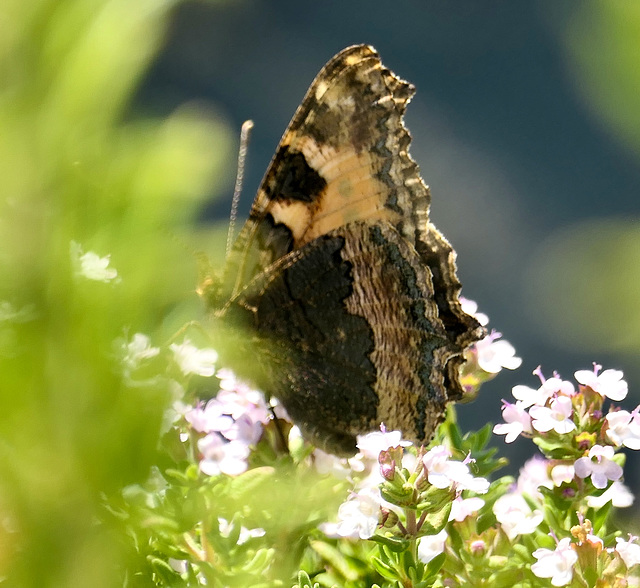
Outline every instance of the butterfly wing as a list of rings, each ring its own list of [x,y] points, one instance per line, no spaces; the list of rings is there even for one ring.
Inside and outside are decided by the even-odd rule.
[[[445,403],[462,395],[457,373],[463,350],[483,335],[480,325],[460,308],[453,248],[428,220],[429,192],[408,152],[410,136],[401,119],[415,89],[384,67],[374,49],[363,45],[347,48],[331,60],[316,77],[284,135],[259,190],[248,219],[228,259],[219,314],[245,326],[262,341],[260,386],[280,399],[306,435],[318,445],[339,453],[353,452],[355,434],[377,428],[381,422],[401,429],[410,440],[426,442],[444,413]]]
[[[262,385],[280,399],[307,439],[336,454],[354,453],[356,434],[377,429],[382,421],[390,429],[401,429],[407,438],[419,443],[427,442],[441,419],[447,400],[446,363],[460,352],[450,341],[439,317],[429,270],[421,262],[415,249],[389,224],[356,222],[327,233],[304,246],[278,271],[263,273],[238,298],[236,309],[244,309],[265,342],[262,360],[268,368]]]
[[[412,222],[397,201],[410,201],[412,207],[424,213],[424,225],[429,202],[428,191],[419,179],[414,162],[403,156],[410,139],[402,123],[402,114],[415,89],[382,66],[378,54],[368,45],[349,47],[337,55],[324,67],[313,82],[285,133],[263,180],[246,223],[229,257],[225,281],[228,299],[232,297],[258,273],[284,255],[332,229],[356,220],[386,220],[396,225]],[[406,182],[407,177],[416,175],[417,181]],[[404,197],[400,192],[413,191]]]

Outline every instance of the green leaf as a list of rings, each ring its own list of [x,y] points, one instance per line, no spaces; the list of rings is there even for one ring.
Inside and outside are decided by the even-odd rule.
[[[319,588],[319,583],[313,583],[308,575],[305,571],[298,571],[298,580],[297,584],[293,585],[293,588]]]
[[[228,491],[231,496],[238,500],[242,501],[245,496],[252,496],[258,493],[264,493],[265,486],[271,484],[273,479],[277,474],[276,470],[272,467],[264,466],[248,470],[242,474],[233,478],[229,485]]]
[[[582,570],[582,574],[588,585],[591,588],[595,587],[597,583],[600,578],[600,575],[596,569],[591,568],[587,568]]]
[[[345,579],[349,581],[355,581],[360,577],[361,571],[360,566],[358,566],[349,558],[336,547],[326,542],[320,541],[312,541],[311,546],[321,557]]]
[[[432,559],[426,566],[424,573],[424,578],[432,578],[436,576],[441,569],[446,559],[446,553],[443,552]]]
[[[593,525],[594,534],[600,536],[601,531],[605,526],[612,511],[613,505],[611,500],[601,507],[596,509],[589,509],[587,514]]]
[[[395,553],[399,553],[404,551],[408,548],[409,542],[408,540],[401,538],[393,537],[389,537],[377,534],[372,536],[369,540],[380,544],[391,550],[391,551]]]
[[[422,526],[421,527],[419,533],[420,536],[429,535],[435,535],[441,531],[447,525],[452,506],[452,502],[450,502],[438,511],[427,515]]]
[[[158,575],[166,585],[175,586],[185,586],[184,582],[176,571],[165,561],[154,557],[150,557],[148,558],[154,573]]]
[[[386,578],[390,580],[400,580],[401,576],[397,570],[389,564],[383,561],[377,557],[372,557],[370,561],[376,571],[381,575]]]

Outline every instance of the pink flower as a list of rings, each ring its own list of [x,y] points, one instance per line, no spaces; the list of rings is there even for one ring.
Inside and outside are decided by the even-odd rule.
[[[522,408],[528,408],[534,405],[545,406],[547,401],[557,396],[566,396],[570,397],[574,395],[575,389],[571,382],[563,380],[556,374],[550,378],[545,378],[539,366],[533,373],[538,376],[541,382],[540,388],[535,389],[522,385],[515,386],[512,390],[513,396],[522,403]]]
[[[517,369],[522,364],[522,359],[515,356],[515,349],[508,341],[502,340],[497,340],[502,334],[494,332],[475,344],[475,348],[477,353],[477,361],[478,365],[483,371],[493,374],[500,372],[503,368],[510,369]]]
[[[239,475],[248,469],[247,459],[250,452],[248,446],[240,441],[226,441],[218,433],[210,433],[205,437],[198,440],[198,448],[203,455],[199,465],[201,471],[206,474],[211,476],[218,475],[222,473],[232,476]]]
[[[252,421],[267,424],[271,419],[271,413],[262,393],[258,390],[253,389],[248,385],[237,378],[231,370],[223,368],[217,371],[216,375],[220,380],[220,390],[214,400],[216,400],[224,409],[220,411],[231,416],[236,419],[243,415],[248,416]]]
[[[519,401],[514,404],[504,402],[502,409],[502,416],[506,423],[501,423],[494,426],[493,432],[500,435],[502,434],[506,435],[505,440],[506,443],[511,443],[523,432],[528,433],[532,433],[531,422],[531,418]]]
[[[549,461],[539,456],[534,456],[526,462],[519,472],[519,476],[517,482],[517,488],[519,492],[533,498],[542,497],[538,487],[544,487],[550,489],[554,487],[552,481],[549,477],[548,470]]]
[[[575,474],[575,470],[574,465],[570,464],[560,464],[553,467],[551,471],[551,478],[555,486],[561,486],[562,483],[570,483],[573,481]]]
[[[185,413],[185,419],[192,427],[196,431],[201,433],[220,432],[225,430],[232,426],[233,420],[230,416],[222,413],[218,410],[218,404],[211,400],[204,407],[200,404]]]
[[[399,431],[387,431],[382,426],[380,431],[371,432],[365,435],[359,435],[357,438],[357,446],[360,452],[364,457],[377,461],[381,451],[394,447],[407,447],[413,444],[409,441],[402,440],[402,433]]]
[[[579,383],[590,388],[601,395],[615,401],[623,400],[627,396],[628,390],[628,385],[623,379],[623,372],[618,370],[609,369],[597,375],[602,366],[595,363],[593,371],[586,370],[582,370],[575,372],[574,376]]]
[[[451,477],[453,469],[458,466],[462,466],[467,469],[461,462],[450,462],[449,458],[451,455],[450,451],[443,445],[439,445],[434,447],[426,453],[423,458],[423,462],[428,474],[428,479],[429,483],[438,488],[448,488],[452,485],[452,481]]]
[[[553,400],[550,407],[536,406],[531,407],[529,413],[533,419],[532,426],[539,432],[544,433],[553,429],[557,434],[565,434],[573,431],[576,427],[575,423],[570,418],[573,411],[571,399],[565,396],[561,396]]]
[[[579,458],[575,463],[575,471],[577,476],[581,478],[585,478],[590,476],[594,487],[601,489],[606,488],[610,480],[617,480],[622,476],[623,472],[622,467],[612,460],[614,453],[613,447],[607,446],[594,445],[589,451],[588,456]]]
[[[259,441],[262,434],[263,428],[261,423],[252,421],[247,415],[242,415],[232,422],[226,429],[220,432],[230,441],[240,441],[246,445],[254,445]]]
[[[538,561],[531,566],[531,570],[538,578],[551,578],[551,582],[553,586],[564,586],[570,583],[573,577],[573,568],[578,559],[578,555],[572,547],[570,538],[565,538],[559,541],[555,550],[541,549],[534,550],[533,555]]]
[[[570,397],[574,395],[575,391],[575,387],[570,381],[562,380],[558,375],[554,374],[552,377],[547,379],[543,382],[541,387],[549,397],[556,396],[566,396]]]
[[[459,495],[453,502],[449,517],[449,521],[454,520],[460,522],[469,516],[478,511],[484,506],[485,501],[478,497],[473,497],[464,499]]]

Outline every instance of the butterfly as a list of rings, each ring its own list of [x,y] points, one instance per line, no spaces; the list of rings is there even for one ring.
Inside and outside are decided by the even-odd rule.
[[[204,297],[214,309],[215,316],[241,335],[244,343],[233,344],[231,366],[281,402],[306,439],[318,447],[341,456],[355,453],[357,435],[379,429],[381,423],[419,444],[428,442],[444,415],[447,403],[462,396],[459,374],[464,351],[485,334],[478,321],[462,310],[458,297],[461,286],[456,276],[455,251],[429,220],[430,195],[408,150],[411,139],[402,117],[415,89],[383,66],[377,52],[368,45],[349,46],[331,59],[317,75],[283,136],[260,187],[247,220],[229,254],[222,279],[208,284]]]

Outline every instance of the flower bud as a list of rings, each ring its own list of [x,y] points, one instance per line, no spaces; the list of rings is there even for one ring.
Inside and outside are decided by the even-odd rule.
[[[380,526],[386,528],[390,528],[394,527],[397,523],[399,519],[398,515],[393,511],[383,507],[381,509],[381,519]]]
[[[381,451],[378,457],[378,460],[380,468],[380,472],[383,478],[388,481],[393,481],[395,477],[396,463],[394,454],[393,449]]]

